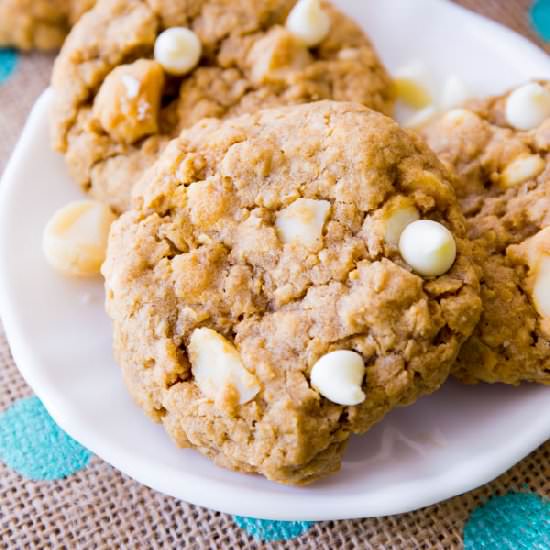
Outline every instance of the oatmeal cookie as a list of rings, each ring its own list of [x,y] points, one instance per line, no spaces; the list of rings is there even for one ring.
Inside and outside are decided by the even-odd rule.
[[[163,424],[178,446],[196,448],[220,465],[241,472],[257,472],[276,482],[302,484],[338,470],[349,434],[365,432],[394,407],[412,404],[419,396],[435,391],[446,379],[460,347],[476,325],[480,311],[479,285],[469,243],[464,238],[465,224],[452,189],[452,177],[420,139],[401,130],[393,120],[354,103],[325,101],[262,111],[228,120],[203,120],[169,144],[149,176],[149,181],[131,210],[114,223],[103,273],[106,279],[107,309],[114,323],[114,350],[130,393],[147,414]],[[400,256],[400,247],[420,270],[428,265],[418,261],[437,248],[440,235],[453,241],[453,261],[437,268],[439,275],[421,277]],[[415,236],[414,223],[428,231],[408,248],[402,235]]]
[[[466,108],[448,112],[425,129],[424,135],[432,148],[446,164],[458,171],[456,191],[467,219],[469,237],[473,240],[476,260],[483,270],[482,285],[483,314],[479,325],[471,338],[463,347],[454,372],[460,380],[469,383],[479,382],[517,384],[523,381],[550,384],[550,200],[550,82],[527,84],[498,97],[472,102]]]
[[[56,101],[53,117],[54,147],[64,154],[72,176],[92,196],[107,203],[120,212],[129,208],[132,187],[169,140],[204,117],[226,118],[264,108],[327,99],[355,101],[388,114],[393,108],[393,91],[391,81],[367,38],[357,25],[325,2],[322,9],[330,16],[330,30],[320,44],[310,47],[285,28],[285,22],[296,0],[100,0],[94,9],[74,27],[56,62],[53,77]],[[157,48],[159,34],[176,27],[190,29],[198,39],[202,52],[198,65],[184,76],[176,76],[163,68],[155,58],[173,56],[169,48]]]
[[[61,46],[71,26],[79,19],[82,14],[92,8],[96,0],[0,0],[0,46],[14,46],[23,50],[29,50],[35,48],[45,50],[57,49]]]

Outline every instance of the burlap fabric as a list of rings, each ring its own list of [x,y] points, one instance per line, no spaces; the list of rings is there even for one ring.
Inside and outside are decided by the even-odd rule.
[[[0,548],[104,548],[108,549],[177,548],[250,548],[389,549],[420,548],[454,549],[463,547],[463,529],[472,511],[493,496],[516,492],[531,492],[550,497],[550,441],[518,465],[492,483],[468,494],[416,512],[385,518],[316,523],[304,534],[289,541],[260,542],[236,525],[232,517],[181,502],[146,488],[126,477],[95,456],[85,469],[60,481],[37,482],[28,480],[0,463]],[[24,60],[8,83],[0,85],[0,174],[31,106],[47,83],[52,61],[49,56],[34,54]],[[19,399],[32,394],[15,367],[6,341],[0,326],[0,412]],[[462,0],[462,3],[529,35],[526,17],[527,0],[506,1]],[[488,540],[470,548],[500,548],[500,541]]]

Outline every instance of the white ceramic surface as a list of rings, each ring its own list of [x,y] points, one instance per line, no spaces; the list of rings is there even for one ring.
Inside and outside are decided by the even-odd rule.
[[[41,252],[42,229],[54,210],[80,194],[67,175],[62,159],[49,151],[46,113],[52,96],[46,92],[36,104],[0,187],[0,303],[2,316],[16,361],[21,371],[60,426],[89,449],[135,479],[158,490],[196,504],[231,513],[271,519],[334,519],[393,514],[428,505],[483,484],[507,469],[550,436],[550,388],[527,386],[516,388],[493,386],[463,387],[451,381],[441,391],[409,408],[395,411],[366,436],[352,440],[339,475],[307,488],[282,487],[256,476],[241,475],[219,469],[193,450],[177,450],[159,426],[152,424],[129,399],[111,355],[109,322],[102,308],[103,294],[101,281],[67,280],[47,267]],[[550,77],[550,63],[547,56],[511,32],[441,0],[342,0],[334,2],[365,25],[391,69],[415,59],[425,59],[439,78],[452,72],[460,75],[480,94],[496,92],[530,77]]]

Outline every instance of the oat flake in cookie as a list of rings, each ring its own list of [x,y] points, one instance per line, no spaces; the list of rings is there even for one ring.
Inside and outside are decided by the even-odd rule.
[[[325,101],[312,104],[263,111],[226,121],[204,120],[169,144],[152,171],[135,208],[114,222],[105,267],[108,312],[114,321],[114,348],[131,395],[151,417],[161,422],[178,445],[196,448],[220,465],[240,472],[258,472],[277,482],[301,484],[337,471],[349,434],[365,432],[394,407],[411,404],[420,396],[437,390],[447,377],[462,342],[471,334],[480,314],[479,286],[468,241],[464,240],[464,221],[452,189],[451,176],[419,139],[402,131],[393,120],[357,104]],[[416,221],[432,220],[437,228],[447,228],[442,240],[439,231],[425,233],[427,247],[415,249],[427,262],[449,235],[456,247],[454,261],[438,276],[419,276],[400,256],[400,234]]]
[[[469,236],[473,240],[476,259],[483,271],[482,284],[483,315],[471,339],[464,345],[456,367],[456,377],[468,383],[480,382],[518,384],[523,381],[550,384],[550,169],[548,158],[550,147],[550,83],[529,83],[501,96],[471,103],[464,109],[450,111],[424,130],[425,137],[443,161],[458,171],[460,178],[456,190],[467,219]]]
[[[320,44],[309,46],[286,28],[286,20],[296,0],[100,0],[97,5],[72,31],[56,63],[53,78],[56,100],[53,116],[54,147],[64,154],[71,173],[78,183],[93,196],[121,212],[129,207],[132,187],[170,139],[205,117],[225,118],[264,108],[327,99],[355,101],[380,111],[390,113],[394,102],[391,81],[369,41],[357,25],[325,2],[321,10],[330,17],[330,26],[326,27],[326,19],[308,16],[316,2],[307,1],[304,19],[293,17],[291,28],[311,31],[311,25],[325,25],[319,30],[328,32],[307,35],[321,40]],[[177,51],[184,46],[189,48],[186,61],[192,60],[198,49],[190,37],[184,38],[182,28],[197,36],[200,47],[199,65],[181,74]],[[178,32],[164,33],[176,27]]]
[[[0,0],[0,47],[9,46],[14,46],[23,50],[37,49],[48,50],[59,48],[62,44],[69,29],[79,18],[83,13],[92,8],[96,0]]]

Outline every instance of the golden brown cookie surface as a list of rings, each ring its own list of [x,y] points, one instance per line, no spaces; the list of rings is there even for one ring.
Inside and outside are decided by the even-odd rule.
[[[450,175],[421,141],[405,133],[390,119],[353,103],[323,102],[264,111],[225,121],[203,120],[167,146],[134,208],[114,223],[105,271],[108,311],[114,322],[115,353],[131,394],[150,416],[162,422],[177,445],[194,447],[223,466],[242,472],[256,472],[283,483],[307,483],[337,470],[349,435],[366,431],[394,407],[407,405],[441,386],[461,346],[480,317],[479,288],[469,243],[463,239],[464,221],[451,188]],[[404,207],[416,209],[420,217],[440,222],[452,232],[458,249],[454,265],[440,277],[420,278],[401,258],[389,220]],[[351,351],[364,363],[364,376],[354,406],[341,405],[312,384],[312,368],[337,349]],[[238,373],[232,384],[223,383],[223,370]],[[208,367],[221,369],[208,381]],[[217,341],[209,330],[225,338]]]
[[[72,31],[56,63],[53,79],[57,100],[53,118],[54,147],[65,154],[71,173],[81,186],[97,198],[122,211],[129,206],[132,187],[169,139],[204,117],[226,118],[262,108],[326,99],[351,100],[384,112],[391,112],[393,101],[390,80],[369,41],[354,23],[327,4],[323,7],[330,14],[331,30],[319,46],[308,48],[285,29],[285,20],[295,0],[224,1],[220,0],[102,0]],[[200,65],[185,76],[154,77],[155,69],[135,66],[145,60],[152,63],[154,44],[161,31],[178,26],[189,28],[198,36],[202,45]],[[139,124],[142,115],[148,119],[146,124]]]
[[[448,112],[423,131],[427,141],[444,162],[456,169],[460,177],[456,190],[468,222],[469,237],[475,241],[476,259],[483,269],[482,287],[483,311],[480,323],[471,339],[465,344],[457,362],[456,376],[466,382],[500,382],[515,384],[526,381],[550,384],[550,310],[547,297],[550,286],[548,260],[550,250],[550,198],[550,166],[548,160],[550,139],[550,84],[542,84],[524,86],[501,96],[471,103],[467,109]]]
[[[96,0],[0,0],[0,46],[14,46],[23,50],[29,50],[35,48],[45,50],[51,50],[59,48],[62,44],[70,28],[80,17],[84,13],[93,7]]]

